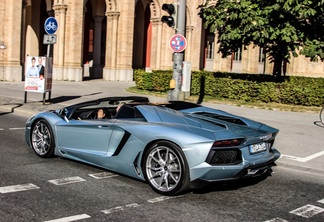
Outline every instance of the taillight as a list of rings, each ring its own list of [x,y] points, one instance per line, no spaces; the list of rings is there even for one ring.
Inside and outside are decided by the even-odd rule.
[[[216,141],[214,142],[213,147],[233,147],[238,146],[245,140],[243,139],[230,139],[228,140],[222,140]]]

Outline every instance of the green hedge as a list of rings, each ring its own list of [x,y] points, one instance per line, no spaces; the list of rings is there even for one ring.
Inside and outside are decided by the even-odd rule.
[[[285,76],[281,82],[277,82],[275,78],[271,75],[240,74],[234,73],[227,73],[199,71],[193,71],[191,78],[191,95],[199,95],[202,93],[218,99],[223,99],[238,100],[250,102],[254,102],[259,101],[268,103],[271,102],[294,105],[313,106],[322,106],[324,103],[324,78],[317,78],[290,76]],[[169,83],[172,76],[172,71],[154,71],[150,73],[140,70],[135,70],[134,75],[134,79],[138,89],[161,92],[167,92],[169,89]]]

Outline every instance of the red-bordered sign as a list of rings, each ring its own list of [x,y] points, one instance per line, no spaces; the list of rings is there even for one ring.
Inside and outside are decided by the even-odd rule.
[[[187,41],[185,37],[182,35],[180,34],[177,34],[173,35],[170,39],[170,47],[172,51],[176,52],[180,52],[184,51],[187,45]]]

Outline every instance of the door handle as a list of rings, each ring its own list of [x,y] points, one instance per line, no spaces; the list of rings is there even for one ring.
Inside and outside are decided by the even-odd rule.
[[[98,128],[109,128],[109,125],[99,125]]]

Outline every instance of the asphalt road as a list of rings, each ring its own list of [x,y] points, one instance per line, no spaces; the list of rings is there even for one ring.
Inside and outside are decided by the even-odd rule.
[[[248,180],[226,183],[220,183],[214,184],[204,189],[192,191],[180,196],[170,198],[161,196],[155,193],[147,184],[91,166],[61,158],[44,159],[39,157],[30,149],[26,145],[24,139],[24,124],[27,118],[0,111],[0,220],[4,222],[21,221],[137,221],[143,222],[148,221],[259,221],[283,222],[290,221],[320,222],[324,221],[324,176],[281,166],[274,167],[274,174],[266,178],[261,178],[257,180]]]
[[[322,137],[324,133],[324,125],[319,123],[319,115],[316,113],[309,113],[287,112],[273,110],[257,109],[233,106],[222,104],[202,103],[206,106],[222,110],[268,124],[279,129],[279,133],[276,139],[275,146],[281,153],[281,158],[276,162],[281,166],[285,166],[303,171],[324,175],[324,146],[322,141]],[[42,94],[28,92],[27,103],[24,103],[24,82],[0,82],[0,108],[6,109],[6,112],[12,112],[23,115],[28,116],[41,111],[61,108],[68,105],[104,97],[120,95],[120,96],[137,95],[126,90],[130,87],[135,86],[135,82],[116,82],[97,80],[78,82],[60,81],[54,81],[53,84],[51,103],[43,105],[40,101],[42,101]],[[166,98],[148,96],[151,102],[166,102]]]

